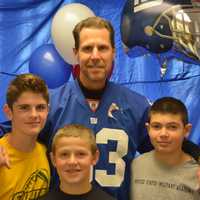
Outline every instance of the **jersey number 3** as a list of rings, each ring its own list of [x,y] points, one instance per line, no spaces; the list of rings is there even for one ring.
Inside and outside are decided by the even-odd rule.
[[[114,129],[104,128],[96,134],[96,140],[97,144],[107,144],[109,140],[113,140],[117,142],[116,152],[109,152],[109,158],[108,162],[114,164],[115,164],[115,174],[109,175],[106,170],[100,170],[96,169],[95,172],[95,179],[101,186],[114,187],[119,187],[123,181],[124,179],[125,167],[126,165],[122,157],[126,155],[128,151],[128,136],[125,131],[118,129]]]

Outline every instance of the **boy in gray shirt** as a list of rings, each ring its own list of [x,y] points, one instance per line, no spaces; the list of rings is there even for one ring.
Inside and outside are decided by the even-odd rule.
[[[131,199],[138,200],[153,200],[157,199],[174,200],[174,199],[181,200],[195,200],[200,199],[199,185],[197,176],[198,164],[193,158],[182,150],[182,144],[184,137],[188,136],[192,126],[188,121],[188,115],[186,107],[180,100],[170,97],[164,97],[154,102],[149,111],[149,119],[146,125],[151,141],[151,142],[155,149],[152,151],[144,154],[134,159],[131,168],[132,172],[131,189]]]

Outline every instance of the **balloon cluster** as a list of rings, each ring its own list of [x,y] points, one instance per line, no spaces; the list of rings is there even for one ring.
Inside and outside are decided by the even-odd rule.
[[[82,20],[95,15],[94,12],[84,5],[79,3],[73,3],[71,4],[67,4],[60,9],[58,11],[55,15],[52,22],[51,31],[52,38],[54,44],[48,44],[41,46],[34,51],[30,58],[29,67],[29,71],[34,74],[38,75],[45,80],[49,88],[53,89],[58,87],[62,85],[69,80],[72,71],[73,76],[77,76],[79,72],[78,71],[78,67],[76,59],[73,52],[74,45],[74,41],[72,32],[76,24]],[[76,74],[74,69],[77,69]]]
[[[73,52],[74,44],[74,40],[72,32],[76,24],[80,22],[80,21],[89,17],[94,16],[94,14],[89,8],[82,4],[77,3],[73,3],[65,6],[60,9],[53,18],[51,31],[52,37],[53,40],[56,48],[65,61],[71,64],[77,64],[77,62]]]
[[[34,74],[38,75],[45,80],[49,88],[53,89],[60,86],[69,80],[71,72],[71,65],[70,65],[63,60],[56,50],[53,44],[47,44],[41,46],[35,50],[31,56],[29,64],[29,71]]]

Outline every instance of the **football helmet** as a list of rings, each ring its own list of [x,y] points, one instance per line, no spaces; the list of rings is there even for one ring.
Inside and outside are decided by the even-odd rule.
[[[134,0],[128,0],[125,4],[122,14],[121,21],[121,34],[123,43],[126,49],[132,48],[136,46],[141,46],[152,52],[157,53],[162,53],[167,51],[174,47],[180,51],[192,57],[200,60],[200,6],[188,0]]]

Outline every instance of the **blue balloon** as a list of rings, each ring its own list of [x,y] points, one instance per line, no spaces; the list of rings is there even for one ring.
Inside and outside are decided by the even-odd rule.
[[[62,85],[68,81],[70,77],[71,73],[72,66],[65,62],[56,50],[53,44],[47,44],[42,46],[41,46],[34,51],[30,58],[29,66],[29,70],[30,72],[39,76],[46,81],[47,84],[50,89],[53,89],[58,87]]]

